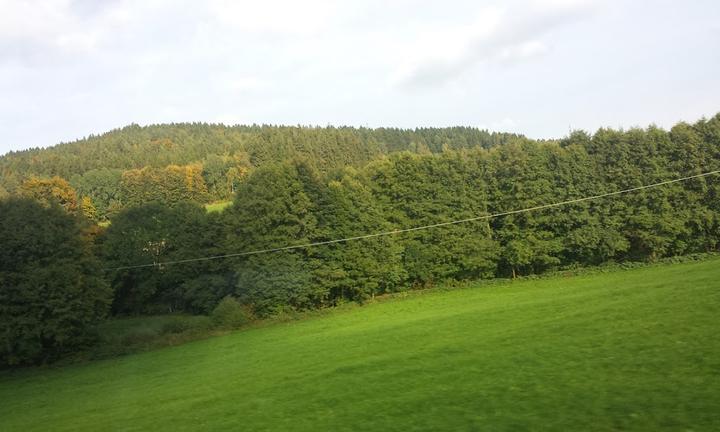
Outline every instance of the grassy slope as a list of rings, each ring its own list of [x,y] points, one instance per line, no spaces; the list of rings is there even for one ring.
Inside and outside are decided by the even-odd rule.
[[[720,259],[702,262],[655,267],[570,278],[523,281],[478,289],[434,292],[347,310],[338,310],[327,316],[260,328],[137,355],[56,370],[33,370],[0,377],[0,431],[60,430],[374,430],[720,430],[720,342]]]
[[[232,205],[233,201],[229,200],[228,201],[224,201],[216,202],[204,205],[207,212],[220,212],[224,210],[228,207]]]

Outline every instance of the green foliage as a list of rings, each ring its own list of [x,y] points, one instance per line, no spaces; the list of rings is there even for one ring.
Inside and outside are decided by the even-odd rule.
[[[180,285],[180,296],[184,305],[182,309],[194,313],[209,314],[218,303],[219,300],[234,292],[234,277],[214,274],[203,274],[197,277],[186,280]]]
[[[210,313],[222,298],[232,295],[264,316],[280,310],[299,311],[352,301],[365,302],[377,295],[452,281],[532,275],[559,269],[617,261],[657,261],[666,257],[719,250],[720,241],[720,182],[710,177],[612,197],[517,214],[511,211],[619,190],[720,168],[720,117],[691,124],[679,123],[668,132],[655,127],[622,131],[601,128],[592,135],[578,131],[559,141],[534,141],[519,136],[489,133],[470,128],[419,129],[415,130],[249,126],[230,128],[203,124],[131,127],[54,148],[8,154],[0,159],[0,192],[27,195],[50,206],[57,202],[70,212],[109,225],[106,231],[87,228],[83,233],[88,242],[97,236],[96,249],[106,268],[148,266],[107,272],[114,291],[113,312],[121,314],[185,312]],[[283,247],[391,231],[508,212],[500,217],[387,236],[250,256],[187,262],[183,260]],[[204,209],[199,203],[221,199],[234,204],[217,212],[221,205]]]
[[[290,325],[267,325],[155,352],[65,368],[41,369],[0,376],[0,416],[4,430],[28,432],[54,430],[90,431],[123,429],[160,431],[237,429],[238,423],[248,430],[332,431],[355,430],[388,431],[428,430],[549,431],[715,431],[720,429],[720,394],[716,387],[720,344],[716,343],[718,330],[720,260],[648,267],[573,277],[562,275],[546,279],[470,285],[467,289],[437,290],[376,302],[361,308],[339,308]]]
[[[9,153],[0,158],[0,195],[4,189],[11,193],[18,193],[22,182],[32,177],[60,177],[69,179],[80,195],[90,196],[97,207],[100,220],[104,220],[116,214],[121,208],[157,200],[172,205],[183,200],[194,200],[200,203],[230,199],[239,185],[253,168],[298,158],[311,160],[320,171],[329,172],[349,166],[359,166],[388,153],[421,147],[433,152],[441,152],[443,147],[454,149],[480,147],[486,148],[500,144],[515,136],[511,134],[499,134],[471,128],[432,128],[412,130],[390,129],[293,127],[277,126],[226,126],[194,123],[145,126],[132,125],[97,136],[45,149],[34,149]]]
[[[106,221],[120,210],[122,206],[121,180],[122,176],[122,170],[116,169],[103,168],[86,171],[82,175],[76,174],[70,178],[70,183],[76,190],[78,195],[90,197],[94,206],[96,207],[98,220]]]
[[[211,154],[204,159],[202,163],[203,167],[203,176],[208,187],[210,195],[217,198],[225,200],[232,197],[238,185],[252,168],[248,154],[244,152],[238,152],[232,156]]]
[[[202,174],[202,165],[197,164],[184,166],[170,165],[161,170],[147,167],[137,170],[128,170],[123,172],[121,180],[121,192],[125,205],[134,206],[149,202],[160,202],[169,206],[174,206],[182,202],[192,201],[198,203],[207,201],[207,189]]]
[[[669,132],[653,127],[623,131],[600,129],[593,136],[579,131],[560,141],[537,142],[520,137],[504,137],[499,143],[487,143],[467,129],[409,131],[260,128],[243,149],[208,158],[201,174],[211,190],[221,187],[223,173],[235,168],[244,170],[236,185],[233,205],[220,212],[202,212],[198,206],[171,202],[182,197],[164,198],[164,204],[145,204],[119,214],[100,241],[108,267],[158,263],[155,267],[119,271],[111,275],[116,292],[115,311],[127,313],[182,311],[208,314],[224,296],[233,295],[243,304],[252,305],[261,317],[281,310],[298,311],[351,301],[364,302],[377,295],[452,281],[535,275],[559,269],[617,261],[653,261],[672,256],[717,250],[720,245],[720,184],[711,177],[616,196],[517,214],[512,211],[610,192],[719,168],[718,117],[692,125],[679,124]],[[249,256],[163,266],[162,262],[270,249],[399,230],[507,212],[500,217],[399,234]],[[334,153],[337,147],[360,145],[366,138],[389,154],[360,167],[339,167],[349,161]],[[320,139],[328,133],[338,138],[327,148],[318,148],[306,141],[306,133]],[[164,168],[140,170],[159,179],[155,189],[162,187]],[[197,167],[178,170],[196,180],[199,171]],[[262,150],[259,143],[275,143]],[[136,192],[146,183],[139,181]]]
[[[373,239],[329,245],[317,249],[314,255],[320,263],[313,272],[314,285],[325,287],[331,302],[338,303],[347,300],[364,301],[376,295],[403,289],[407,275],[402,265],[402,248],[392,237],[382,237]],[[375,203],[370,189],[355,169],[346,169],[339,180],[331,181],[327,187],[322,188],[320,196],[316,198],[320,203],[318,207],[319,232],[314,241],[325,241],[334,239],[351,237],[374,232],[391,230],[394,226],[386,220],[381,207]]]
[[[61,354],[75,349],[88,340],[92,326],[105,316],[111,299],[111,291],[101,276],[99,264],[91,253],[89,244],[84,240],[79,221],[61,209],[57,204],[46,207],[32,200],[19,198],[0,200],[0,306],[0,366],[36,363],[54,359]]]
[[[226,238],[229,250],[252,250],[269,249],[290,244],[303,244],[311,242],[318,232],[317,203],[313,199],[314,189],[324,187],[314,175],[305,176],[302,171],[309,168],[302,164],[289,163],[280,165],[269,165],[259,169],[242,184],[237,191],[234,205],[222,213],[229,228]],[[328,295],[324,287],[313,284],[312,273],[319,263],[313,255],[314,251],[300,249],[288,253],[257,255],[244,258],[234,267],[238,278],[236,294],[240,301],[254,305],[261,314],[268,313],[275,305],[288,305],[300,309],[319,306],[326,302]]]
[[[252,318],[252,314],[248,307],[244,306],[231,296],[224,297],[213,310],[210,316],[212,324],[216,327],[224,329],[233,329],[238,328],[250,322]]]
[[[373,193],[373,199],[381,204],[389,221],[397,228],[404,229],[478,216],[487,213],[487,199],[484,179],[478,175],[481,153],[465,153],[447,152],[441,155],[418,156],[406,153],[397,155],[369,167],[367,172]],[[403,266],[408,275],[410,284],[424,286],[451,279],[468,279],[491,276],[495,273],[497,246],[491,237],[489,226],[483,222],[474,222],[448,227],[410,233],[398,239],[398,243],[403,247]]]
[[[113,310],[117,313],[165,313],[180,310],[203,312],[208,310],[227,293],[222,288],[223,282],[205,275],[222,271],[218,262],[189,263],[181,266],[162,266],[162,262],[193,258],[199,254],[217,255],[220,244],[219,226],[213,218],[208,218],[202,206],[190,203],[181,203],[172,208],[158,203],[150,203],[145,205],[130,208],[121,212],[98,240],[100,252],[108,268],[113,268],[149,264],[149,267],[115,270],[108,274],[115,291]],[[198,283],[209,282],[208,289],[210,293],[217,293],[218,298],[208,298],[208,294],[198,289]],[[224,282],[228,287],[232,282]]]

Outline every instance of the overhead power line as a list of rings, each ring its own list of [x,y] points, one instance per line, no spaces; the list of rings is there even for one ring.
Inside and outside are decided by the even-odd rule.
[[[720,174],[720,170],[708,172],[636,187],[584,197],[520,209],[450,221],[402,229],[374,233],[338,239],[272,248],[254,250],[242,252],[186,259],[127,266],[113,267],[104,270],[110,271],[134,269],[206,261],[278,252],[319,246],[392,235],[447,226],[523,213],[561,206],[608,197],[662,186],[708,176]]]

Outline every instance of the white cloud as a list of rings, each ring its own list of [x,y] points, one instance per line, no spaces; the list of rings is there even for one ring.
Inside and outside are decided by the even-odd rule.
[[[103,6],[90,15],[83,15],[83,9],[77,7],[76,2],[69,0],[38,0],[20,1],[0,0],[0,63],[11,61],[41,65],[52,64],[66,56],[86,55],[96,53],[102,45],[113,38],[131,23],[131,12],[133,5],[129,2],[111,1],[103,2]]]
[[[720,99],[715,82],[720,63],[717,56],[698,56],[697,52],[718,52],[717,18],[720,3],[709,0],[692,1],[679,8],[664,0],[649,8],[637,2],[564,0],[367,0],[363,1],[313,0],[302,2],[286,0],[0,0],[0,145],[2,150],[30,145],[46,145],[134,122],[145,124],[158,121],[212,121],[272,123],[357,124],[412,127],[421,125],[486,124],[493,130],[515,130],[540,137],[566,132],[567,122],[587,128],[600,122],[617,124],[624,116],[639,124],[637,114],[666,120],[690,112],[705,112]],[[661,95],[664,103],[642,104],[652,95]]]
[[[479,64],[494,63],[513,64],[528,59],[546,54],[551,48],[541,39],[548,33],[558,27],[572,23],[585,17],[590,10],[591,2],[572,0],[545,0],[534,3],[530,6],[524,5],[512,7],[486,9],[474,23],[466,28],[479,30],[453,33],[449,28],[444,34],[453,35],[442,43],[440,48],[446,48],[443,58],[427,56],[415,66],[409,69],[400,68],[398,84],[407,87],[429,87],[442,85],[454,79]]]
[[[2,0],[0,4],[1,13],[0,18],[0,38],[31,38],[42,39],[53,36],[61,29],[65,28],[72,23],[72,15],[68,12],[70,2],[66,0],[40,0],[21,2]]]
[[[237,77],[231,80],[228,84],[228,89],[234,92],[241,93],[246,93],[263,90],[269,87],[269,82],[260,78],[251,76],[246,76],[244,77]]]
[[[277,0],[249,1],[223,0],[212,0],[208,2],[210,13],[217,22],[232,26],[237,31],[261,33],[296,34],[311,34],[319,31],[330,22],[337,12],[338,6],[337,2],[326,0],[287,1]]]
[[[398,47],[399,56],[396,60],[397,64],[394,71],[393,82],[400,84],[423,84],[424,80],[433,81],[436,76],[452,74],[451,70],[461,66],[468,54],[472,49],[472,44],[476,41],[490,38],[497,33],[504,20],[503,16],[504,11],[497,7],[487,7],[479,10],[475,19],[460,25],[452,23],[428,27],[421,25],[415,28],[410,33],[413,37],[409,40],[404,40],[402,46]]]
[[[91,52],[98,47],[99,39],[99,34],[95,32],[71,32],[65,33],[58,34],[54,41],[54,45],[61,49],[73,52]]]
[[[511,118],[505,117],[497,121],[494,121],[488,125],[489,124],[482,124],[478,126],[478,128],[492,131],[503,132],[512,132],[517,130],[518,126],[517,122]]]
[[[515,63],[536,57],[542,56],[548,53],[550,49],[545,43],[539,40],[532,40],[507,47],[499,51],[497,59],[504,63]]]

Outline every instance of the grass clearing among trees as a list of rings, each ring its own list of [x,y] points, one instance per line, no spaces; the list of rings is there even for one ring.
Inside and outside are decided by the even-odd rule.
[[[208,204],[205,205],[205,207],[206,211],[210,213],[215,212],[221,212],[227,208],[232,205],[233,202],[230,200],[226,201],[221,201]]]
[[[137,355],[57,369],[29,369],[0,374],[0,430],[69,430],[480,430],[717,430],[720,424],[716,409],[720,404],[720,345],[718,341],[720,296],[720,259],[571,277],[555,277],[449,291],[437,290],[356,308],[339,309],[316,318],[261,327]]]

